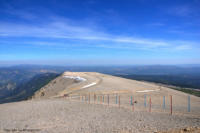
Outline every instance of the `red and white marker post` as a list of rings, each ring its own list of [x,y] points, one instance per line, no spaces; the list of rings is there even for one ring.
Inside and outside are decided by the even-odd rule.
[[[172,95],[170,95],[170,109],[171,111],[170,112],[172,116]]]

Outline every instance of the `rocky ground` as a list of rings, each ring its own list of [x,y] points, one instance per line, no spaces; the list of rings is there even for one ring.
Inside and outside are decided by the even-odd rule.
[[[134,112],[128,109],[121,108],[103,105],[92,104],[88,104],[83,102],[77,101],[71,101],[63,98],[61,99],[33,100],[15,103],[3,104],[0,105],[0,132],[4,133],[9,132],[20,132],[53,133],[137,133],[162,132],[166,131],[181,132],[181,130],[175,130],[178,129],[183,129],[182,132],[189,132],[193,130],[198,131],[197,127],[200,127],[200,119],[199,117],[184,115],[172,115],[164,113],[151,113],[143,111],[136,111]]]

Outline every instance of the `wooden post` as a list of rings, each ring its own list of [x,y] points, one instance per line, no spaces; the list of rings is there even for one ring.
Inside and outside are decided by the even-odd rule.
[[[132,109],[134,112],[134,97],[130,97],[132,98]]]
[[[107,101],[109,107],[109,93],[107,96]]]
[[[144,96],[144,106],[146,109],[146,93]]]
[[[89,94],[89,105],[90,103],[90,92]]]
[[[163,96],[163,109],[165,109],[165,96]]]
[[[150,96],[149,105],[149,112],[151,112],[151,98]]]
[[[133,102],[132,101],[132,95],[130,98],[130,104],[132,107]]]
[[[96,94],[94,94],[94,105],[96,101]]]
[[[119,104],[117,103],[118,99],[118,95],[116,93],[116,104]]]
[[[170,110],[172,116],[172,95],[170,95],[170,108],[171,112]]]
[[[93,101],[95,104],[95,95],[94,93]]]
[[[190,96],[188,94],[188,112],[190,112]]]
[[[120,94],[119,97],[119,103],[118,101],[119,105],[119,109],[120,107]]]

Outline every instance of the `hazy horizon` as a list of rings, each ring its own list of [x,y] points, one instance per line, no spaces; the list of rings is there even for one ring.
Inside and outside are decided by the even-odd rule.
[[[132,67],[137,66],[162,66],[160,67],[165,66],[173,66],[188,67],[200,67],[200,64],[57,64],[51,63],[53,64],[37,63],[15,63],[11,62],[13,63],[4,63],[0,64],[0,67],[7,67],[22,66],[45,66],[60,67],[73,67],[71,66],[80,67],[110,67],[111,66],[116,67],[114,66],[119,67],[127,67],[125,66],[129,67],[134,66]]]

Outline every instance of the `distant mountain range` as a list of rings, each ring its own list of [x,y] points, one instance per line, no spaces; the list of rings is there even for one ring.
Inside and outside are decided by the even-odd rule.
[[[0,70],[0,98],[5,95],[11,92],[17,87],[21,84],[28,82],[30,79],[39,74],[46,73],[57,73],[59,72],[52,70],[54,69],[45,69],[38,67],[29,66],[23,67],[25,66],[14,66],[12,67],[1,67]]]
[[[132,75],[114,75],[117,76],[125,78],[137,80],[141,81],[145,81],[159,83],[169,85],[176,86],[182,88],[188,88],[199,89],[200,92],[200,75],[196,74],[185,74],[169,75],[136,75],[130,74]]]
[[[60,74],[65,71],[84,72],[98,72],[106,74],[114,75],[137,80],[141,80],[160,83],[173,85],[178,86],[185,88],[191,88],[200,89],[200,65],[181,65],[177,66],[169,65],[148,65],[126,66],[65,66],[60,66],[36,65],[19,65],[15,66],[5,67],[0,67],[0,103],[13,101],[24,100],[38,89],[42,87],[48,82],[53,79]]]
[[[28,81],[20,84],[16,86],[13,90],[8,92],[9,93],[5,93],[2,97],[1,95],[0,102],[0,103],[11,102],[23,100],[25,100],[31,97],[34,93],[35,92],[47,84],[52,80],[56,78],[56,77],[60,75],[59,74],[53,73],[41,73],[43,74],[39,74],[35,76]]]

